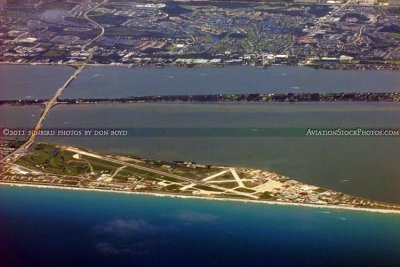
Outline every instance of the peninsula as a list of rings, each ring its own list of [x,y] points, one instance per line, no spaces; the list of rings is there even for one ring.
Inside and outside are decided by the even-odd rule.
[[[24,143],[20,141],[2,140],[0,144],[0,159],[2,163],[0,170],[0,184],[84,190],[156,195],[164,196],[205,198],[209,199],[267,203],[271,204],[294,205],[324,208],[334,208],[391,213],[400,213],[400,206],[361,198],[303,183],[270,171],[246,168],[196,164],[195,162],[176,161],[171,162],[111,154],[102,154],[79,148],[42,143],[35,143],[25,150],[23,156],[11,156]]]

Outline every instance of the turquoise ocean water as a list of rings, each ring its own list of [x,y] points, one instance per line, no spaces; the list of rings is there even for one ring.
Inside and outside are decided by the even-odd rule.
[[[279,206],[273,205],[169,198],[165,197],[137,196],[111,193],[83,192],[49,189],[19,188],[0,185],[0,262],[2,266],[152,266],[400,266],[400,216],[396,215],[349,211]]]

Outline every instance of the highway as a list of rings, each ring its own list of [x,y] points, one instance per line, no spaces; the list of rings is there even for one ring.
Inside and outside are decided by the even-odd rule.
[[[103,26],[92,19],[88,16],[88,13],[99,7],[101,5],[107,2],[109,0],[104,0],[104,1],[96,5],[85,12],[83,16],[84,16],[84,18],[92,23],[98,27],[102,31],[98,35],[88,42],[82,47],[82,50],[84,50],[94,42],[96,41],[104,35],[105,30]]]
[[[87,65],[91,59],[93,55],[94,51],[90,49],[87,59],[79,65],[75,65],[77,69],[69,78],[56,92],[52,98],[46,103],[43,111],[40,116],[38,121],[35,126],[32,134],[26,142],[12,153],[0,160],[0,163],[9,162],[13,157],[13,161],[16,161],[34,142],[36,138],[38,132],[41,128],[43,123],[51,109],[57,102],[58,98],[61,96],[64,91],[70,84],[81,72]],[[88,46],[103,36],[105,31],[104,27],[88,17],[88,13],[93,10],[97,8],[102,4],[108,2],[105,0],[104,1],[87,10],[84,14],[85,19],[92,23],[101,29],[101,32],[82,47],[82,50],[86,50]]]
[[[54,96],[46,103],[45,108],[42,113],[34,129],[33,133],[28,141],[28,142],[32,141],[33,142],[36,137],[36,134],[40,129],[44,120],[48,114],[50,110],[57,102],[57,100],[68,86],[81,72],[85,67],[85,63],[77,69],[63,85],[59,88]]]
[[[46,101],[45,107],[43,111],[40,116],[40,117],[33,130],[32,134],[27,141],[27,142],[20,147],[12,153],[8,155],[1,160],[1,162],[5,162],[6,160],[10,158],[14,155],[18,155],[21,154],[32,145],[35,140],[36,137],[39,130],[41,129],[43,122],[47,116],[51,108],[56,104],[57,104],[57,100],[68,86],[80,73],[85,67],[85,64],[82,64],[69,78],[57,91],[53,97],[47,102]]]

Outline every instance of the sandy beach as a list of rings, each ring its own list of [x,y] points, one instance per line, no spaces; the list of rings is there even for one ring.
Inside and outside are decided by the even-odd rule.
[[[400,214],[400,210],[381,209],[365,208],[354,207],[348,206],[322,205],[299,203],[282,202],[272,201],[247,200],[228,198],[221,198],[205,197],[184,195],[170,194],[155,193],[145,192],[132,192],[124,191],[108,190],[98,189],[82,188],[70,187],[54,186],[42,185],[30,184],[16,183],[0,182],[0,185],[22,187],[28,187],[46,189],[72,190],[75,191],[87,191],[94,192],[111,193],[128,194],[149,196],[164,197],[178,198],[187,199],[194,199],[214,201],[226,201],[246,203],[252,203],[274,205],[292,206],[312,208],[325,209],[330,209],[347,210],[369,212],[377,213],[394,214]]]

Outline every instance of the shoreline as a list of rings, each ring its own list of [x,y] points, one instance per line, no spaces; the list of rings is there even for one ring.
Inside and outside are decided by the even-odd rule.
[[[334,93],[330,92],[308,93],[296,93],[292,92],[284,93],[255,93],[235,94],[213,94],[163,95],[132,96],[126,97],[105,97],[71,98],[59,99],[54,105],[79,105],[102,104],[130,104],[153,103],[191,103],[189,104],[216,103],[218,104],[223,103],[278,103],[378,103],[400,103],[400,93],[396,92],[340,92]],[[0,105],[16,106],[35,105],[43,105],[50,100],[42,97],[42,99],[0,99]]]
[[[257,65],[238,63],[205,64],[192,65],[172,64],[166,64],[159,66],[156,64],[143,64],[135,65],[132,63],[89,63],[85,65],[88,67],[112,67],[133,68],[142,67],[159,68],[168,67],[191,68],[198,68],[211,67],[220,68],[232,66],[246,66],[256,68],[267,68],[276,66],[299,67],[303,67],[329,71],[333,70],[346,71],[389,71],[400,72],[400,66],[397,68],[388,68],[388,66],[380,65],[361,64],[357,64],[350,66],[346,64],[339,64],[332,68],[324,67],[324,65],[312,65],[299,63],[297,64],[279,64],[261,65]],[[22,63],[14,62],[0,62],[0,65],[18,65],[41,66],[66,66],[76,68],[84,63],[81,62],[62,63],[52,62],[20,62]]]
[[[366,212],[388,214],[400,214],[400,210],[381,209],[365,208],[360,208],[348,206],[320,205],[314,204],[298,203],[284,202],[272,201],[250,200],[244,199],[224,198],[206,197],[183,195],[163,193],[139,192],[125,191],[121,191],[101,189],[80,188],[74,187],[68,187],[48,185],[42,185],[4,182],[0,181],[0,186],[21,187],[27,187],[32,188],[64,190],[79,191],[94,192],[109,193],[113,193],[131,195],[136,195],[156,197],[167,197],[171,198],[192,199],[202,200],[217,201],[225,201],[234,202],[249,203],[264,204],[273,205],[292,206],[310,208],[329,209],[342,210],[361,211]]]

